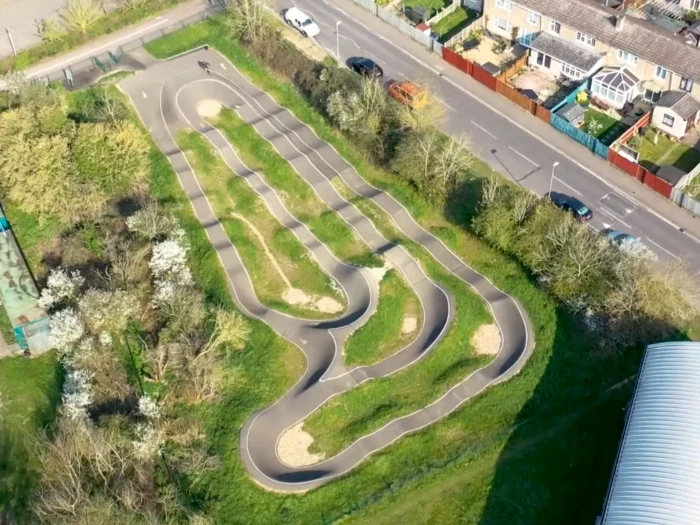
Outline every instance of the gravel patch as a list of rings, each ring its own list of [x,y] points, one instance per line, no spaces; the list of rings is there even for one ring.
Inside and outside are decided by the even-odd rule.
[[[473,336],[471,343],[477,354],[482,355],[496,355],[500,351],[501,345],[501,334],[496,324],[490,323],[492,324],[484,324],[479,327]]]
[[[417,329],[417,318],[412,316],[403,318],[402,329],[402,334],[409,334],[413,332]]]
[[[308,449],[314,441],[313,437],[308,433],[303,430],[303,421],[283,432],[277,443],[277,453],[280,460],[289,467],[302,467],[312,465],[321,461],[325,458],[325,454],[313,454],[308,452]]]

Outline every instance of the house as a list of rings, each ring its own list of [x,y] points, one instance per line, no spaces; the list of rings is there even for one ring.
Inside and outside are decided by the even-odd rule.
[[[646,350],[637,379],[635,392],[626,412],[626,422],[602,511],[595,524],[601,525],[625,525],[634,524],[657,525],[697,525],[700,521],[700,388],[700,344],[696,342],[669,342],[649,345]]]
[[[576,79],[586,79],[603,66],[620,66],[622,75],[636,77],[639,81],[632,89],[648,102],[657,102],[664,91],[679,90],[691,93],[700,99],[700,47],[691,43],[693,37],[679,34],[677,27],[631,16],[620,2],[597,2],[593,0],[485,0],[484,7],[486,27],[490,32],[509,39],[517,38],[521,44],[531,49],[530,65],[549,72],[554,77],[561,76]],[[618,92],[615,88],[610,99],[604,91],[596,95],[610,106],[620,105]]]
[[[690,94],[683,91],[673,90],[665,93],[657,102],[652,114],[652,124],[659,129],[678,138],[682,137],[692,128],[697,124],[700,110],[700,103]]]

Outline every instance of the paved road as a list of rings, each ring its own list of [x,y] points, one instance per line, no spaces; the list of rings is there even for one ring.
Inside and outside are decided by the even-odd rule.
[[[453,75],[446,74],[451,67],[442,61],[436,66],[437,55],[431,58],[427,51],[418,51],[410,39],[347,0],[278,0],[280,9],[296,5],[311,15],[318,22],[321,32],[316,41],[335,56],[337,44],[336,22],[341,21],[339,43],[341,61],[353,56],[368,56],[381,65],[385,73],[384,79],[413,79],[425,81],[434,88],[444,102],[447,110],[446,130],[453,133],[465,133],[469,135],[475,150],[495,169],[540,195],[548,191],[553,164],[558,161],[552,190],[578,197],[595,211],[591,226],[598,230],[611,226],[639,237],[665,261],[682,257],[700,271],[700,245],[696,239],[683,233],[640,205],[637,199],[612,187],[573,161],[570,156],[561,154],[545,139],[514,125],[512,121],[493,109],[462,86],[452,81]]]
[[[526,316],[514,299],[495,288],[488,280],[467,266],[439,240],[420,227],[397,201],[382,191],[369,185],[336,151],[299,120],[247,80],[231,63],[214,51],[199,50],[173,60],[149,65],[146,70],[121,83],[162,151],[168,156],[197,216],[218,253],[229,280],[230,289],[238,306],[249,315],[261,319],[300,349],[307,357],[307,369],[298,383],[275,404],[250,417],[241,430],[240,455],[255,480],[272,489],[293,492],[317,487],[353,469],[369,455],[449,414],[469,398],[522,369],[534,345]],[[405,235],[426,248],[444,267],[468,284],[486,300],[502,333],[502,348],[491,364],[477,371],[432,404],[416,412],[396,420],[362,438],[337,455],[308,468],[293,468],[284,464],[275,453],[279,435],[306,417],[332,397],[371,379],[390,375],[418,361],[444,336],[453,322],[455,302],[449,293],[425,274],[420,266],[403,248],[389,243],[361,212],[337,193],[330,181],[339,176],[352,190],[381,206]],[[276,148],[325,203],[353,227],[358,235],[372,250],[385,256],[403,274],[421,301],[425,321],[413,343],[375,365],[346,370],[342,362],[341,348],[349,333],[366,322],[376,308],[378,284],[362,269],[341,263],[286,209],[271,186],[241,162],[225,136],[207,124],[197,110],[203,100],[216,100],[234,110]],[[193,128],[203,134],[219,151],[230,168],[260,194],[272,213],[298,237],[320,264],[340,285],[348,297],[348,309],[339,319],[323,322],[297,319],[265,307],[258,300],[244,266],[216,216],[193,171],[173,138],[183,128]],[[206,75],[197,64],[203,60],[213,65],[212,75]]]

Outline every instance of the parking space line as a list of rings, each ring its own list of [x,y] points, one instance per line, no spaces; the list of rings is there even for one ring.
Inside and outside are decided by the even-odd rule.
[[[553,176],[553,179],[556,180],[568,188],[575,193],[580,196],[584,196],[579,191],[575,189],[571,186],[562,180],[555,176]]]
[[[620,217],[613,212],[609,210],[608,210],[605,206],[601,205],[599,207],[601,211],[602,211],[608,215],[628,228],[632,228],[628,224],[623,221]]]
[[[658,248],[665,252],[676,259],[676,260],[680,260],[680,257],[679,257],[661,246],[650,238],[646,236],[646,240],[654,245]]]
[[[485,133],[490,136],[494,139],[498,140],[497,137],[481,126],[475,122],[474,121],[470,121],[472,125],[473,125]]]
[[[539,167],[539,165],[527,157],[526,156],[510,146],[509,145],[509,149],[510,149],[517,154],[532,164],[537,167]]]

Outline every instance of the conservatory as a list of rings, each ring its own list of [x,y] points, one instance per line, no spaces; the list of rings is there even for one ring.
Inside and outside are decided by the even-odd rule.
[[[639,94],[641,82],[639,78],[623,66],[607,66],[593,76],[591,84],[591,90],[593,97],[615,109],[622,109],[626,103],[633,101]]]

